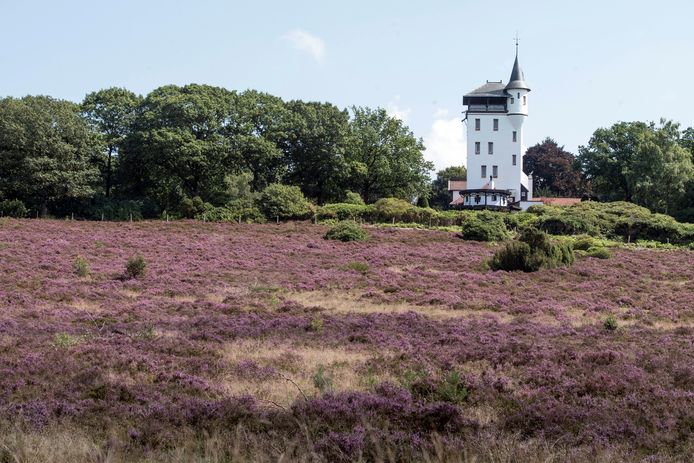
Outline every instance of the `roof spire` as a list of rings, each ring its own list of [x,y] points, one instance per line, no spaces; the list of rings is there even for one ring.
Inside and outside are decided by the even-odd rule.
[[[523,72],[519,64],[518,53],[519,37],[517,32],[514,39],[516,48],[516,54],[514,63],[511,75],[509,79],[509,83],[504,87],[507,89],[521,89],[530,90],[526,82],[525,81]]]

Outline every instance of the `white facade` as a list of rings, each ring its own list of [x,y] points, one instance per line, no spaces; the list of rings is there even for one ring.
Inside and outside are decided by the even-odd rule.
[[[529,99],[528,94],[530,90],[525,82],[517,55],[508,85],[500,81],[487,83],[464,96],[463,104],[467,106],[465,113],[467,130],[467,192],[461,192],[463,196],[475,194],[475,190],[492,189],[496,191],[503,190],[510,193],[490,204],[491,196],[486,197],[486,204],[475,204],[466,200],[463,207],[504,206],[508,204],[532,199],[532,182],[522,170],[524,155],[526,151],[523,128],[528,116]]]

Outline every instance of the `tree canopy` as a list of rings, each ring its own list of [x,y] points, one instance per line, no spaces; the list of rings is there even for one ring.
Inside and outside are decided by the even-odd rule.
[[[613,200],[624,200],[637,203],[655,211],[666,212],[671,211],[678,206],[686,192],[687,186],[694,176],[690,151],[680,144],[681,135],[678,124],[671,121],[661,120],[659,124],[639,122],[620,122],[607,129],[602,128],[595,131],[587,146],[580,146],[578,160],[585,175],[591,182],[594,191],[604,199]]]
[[[79,106],[74,103],[45,96],[28,96],[20,99],[6,98],[0,100],[0,193],[7,198],[19,199],[45,216],[50,205],[63,200],[89,197],[95,194],[95,186],[99,179],[99,171],[96,166],[103,148],[99,139],[79,113]]]
[[[440,209],[448,209],[451,201],[451,194],[448,189],[448,184],[449,180],[467,180],[467,170],[465,166],[451,166],[437,172],[436,178],[432,181],[431,188],[431,194],[429,204],[432,207]]]
[[[580,196],[586,192],[586,185],[574,155],[558,145],[556,141],[548,137],[540,143],[528,148],[523,158],[523,170],[527,173],[532,173],[534,191],[535,196],[554,196],[573,197]]]

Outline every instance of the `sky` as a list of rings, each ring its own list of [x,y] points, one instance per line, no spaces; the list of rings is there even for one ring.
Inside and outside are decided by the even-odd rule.
[[[289,99],[331,102],[342,108],[356,106],[382,107],[403,120],[427,148],[425,155],[438,169],[465,163],[465,139],[462,118],[462,95],[490,80],[508,80],[514,59],[516,32],[520,38],[520,62],[531,90],[525,136],[529,147],[549,136],[573,153],[588,142],[595,129],[622,121],[672,119],[687,127],[694,124],[694,1],[644,0],[520,1],[416,0],[286,1],[176,0],[64,1],[0,0],[0,96],[43,94],[79,102],[91,91],[118,85],[143,95],[161,85],[196,83],[215,85],[237,90],[256,89]]]

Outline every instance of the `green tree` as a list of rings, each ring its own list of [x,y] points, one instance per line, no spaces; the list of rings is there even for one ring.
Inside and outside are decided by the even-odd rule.
[[[523,170],[528,173],[532,173],[533,179],[533,186],[536,192],[542,191],[552,196],[580,196],[586,191],[586,185],[574,155],[558,145],[552,138],[547,137],[544,141],[529,148],[523,157]]]
[[[173,85],[165,86],[152,91],[143,101],[133,124],[133,129],[124,142],[119,165],[120,178],[130,194],[139,197],[150,197],[163,209],[175,209],[183,198],[199,197],[206,202],[225,189],[225,178],[228,173],[239,169],[240,159],[235,155],[229,136],[233,106],[236,94],[225,89],[204,85],[191,84],[181,87]]]
[[[20,99],[8,98],[0,100],[0,191],[5,197],[18,199],[40,211],[43,217],[47,214],[49,205],[65,200],[89,197],[96,193],[94,188],[99,178],[99,171],[90,161],[97,157],[102,148],[97,136],[80,116],[79,105],[45,96],[28,96]]]
[[[251,186],[254,191],[260,191],[269,184],[283,181],[286,174],[287,168],[282,148],[287,139],[289,129],[294,123],[293,116],[284,103],[279,97],[253,90],[247,90],[234,99],[233,110],[229,127],[226,134],[233,148],[240,165],[252,174]]]
[[[103,138],[106,148],[106,162],[101,166],[102,174],[104,178],[104,189],[106,198],[110,196],[112,185],[112,174],[114,170],[114,161],[125,137],[129,132],[135,116],[137,107],[142,101],[141,97],[126,89],[114,87],[93,92],[87,95],[81,105],[82,115],[88,122]]]
[[[451,166],[437,172],[437,177],[432,181],[431,188],[431,197],[429,201],[429,206],[439,209],[448,209],[452,198],[451,193],[448,189],[448,184],[449,180],[467,180],[467,170],[465,166]]]
[[[289,171],[287,178],[288,183],[300,186],[305,195],[320,204],[341,200],[344,195],[350,171],[346,157],[349,128],[349,115],[347,111],[341,110],[329,103],[291,101],[289,107],[296,117],[286,148]]]
[[[631,201],[657,211],[668,212],[680,202],[693,175],[692,161],[689,151],[679,144],[680,135],[678,123],[662,120],[657,127],[655,123],[633,122],[620,122],[607,129],[596,130],[588,145],[580,147],[578,160],[594,191],[605,199]]]
[[[259,208],[268,219],[303,219],[309,217],[313,210],[310,202],[306,200],[299,187],[279,184],[272,184],[263,190],[258,201]]]
[[[424,146],[421,139],[417,139],[409,129],[401,120],[390,116],[381,108],[375,109],[352,107],[353,116],[350,122],[350,136],[347,157],[351,189],[359,192],[367,203],[373,202],[382,197],[398,197],[410,200],[417,196],[428,194],[429,180],[429,173],[433,168],[433,164],[423,158]]]

